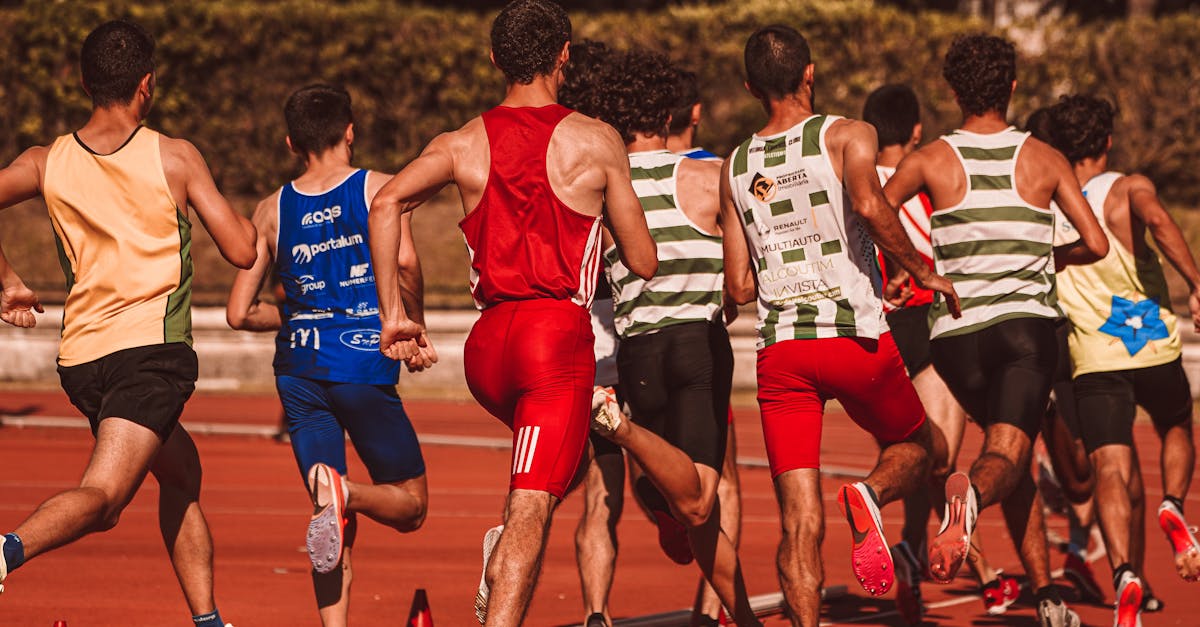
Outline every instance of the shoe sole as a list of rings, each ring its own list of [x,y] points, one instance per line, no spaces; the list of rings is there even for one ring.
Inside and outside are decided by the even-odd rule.
[[[866,501],[866,497],[855,485],[846,485],[839,490],[838,501],[850,525],[854,541],[851,555],[852,569],[863,589],[873,596],[881,596],[890,589],[895,580],[894,564],[878,521]]]
[[[621,424],[620,409],[614,394],[601,386],[595,386],[593,396],[593,408],[591,412],[591,430],[603,436],[608,437],[615,433]],[[602,394],[602,401],[597,405],[594,399]]]
[[[1170,509],[1161,509],[1158,516],[1160,526],[1168,538],[1173,550],[1175,563],[1177,571],[1182,578],[1187,581],[1196,581],[1200,574],[1200,549],[1186,522],[1174,511]]]
[[[331,572],[340,564],[343,548],[345,519],[343,510],[345,501],[340,474],[323,464],[318,464],[314,469],[310,488],[314,506],[321,508],[311,517],[306,538],[306,546],[314,571],[323,574]],[[323,488],[330,490],[330,502],[323,505],[324,497],[321,493]]]
[[[1140,627],[1140,615],[1143,591],[1140,583],[1132,579],[1121,591],[1116,610],[1116,619],[1114,627]]]
[[[969,549],[970,539],[967,529],[968,502],[971,485],[968,477],[961,472],[952,474],[947,480],[945,488],[945,496],[949,519],[944,530],[936,536],[930,547],[930,573],[936,582],[944,584],[951,582],[964,562]]]
[[[490,589],[487,584],[486,577],[488,566],[493,553],[503,531],[504,525],[499,525],[488,530],[485,534],[483,541],[483,570],[479,587],[476,594],[474,607],[477,620],[482,625],[486,623],[488,605],[490,593]]]

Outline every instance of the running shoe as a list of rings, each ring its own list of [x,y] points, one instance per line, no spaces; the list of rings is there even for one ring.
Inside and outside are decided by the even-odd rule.
[[[853,572],[864,589],[873,596],[882,596],[890,589],[895,578],[893,560],[884,536],[878,507],[865,484],[858,482],[841,486],[838,493],[838,502],[850,526],[853,540],[851,557]]]
[[[1142,582],[1143,592],[1142,611],[1145,613],[1156,613],[1165,610],[1165,603],[1156,597],[1148,585],[1144,581]]]
[[[896,601],[897,609],[906,624],[911,627],[915,627],[921,624],[924,613],[924,608],[920,588],[920,583],[922,576],[921,566],[915,555],[906,541],[902,541],[891,548],[892,556],[895,569],[896,585]]]
[[[1140,617],[1143,600],[1143,590],[1141,581],[1132,572],[1126,571],[1122,574],[1117,586],[1116,595],[1117,599],[1114,610],[1114,627],[1140,627],[1141,623]]]
[[[652,510],[658,532],[658,541],[664,554],[677,564],[684,565],[691,563],[694,559],[687,533],[686,527],[667,512]]]
[[[622,420],[620,409],[614,390],[609,387],[595,386],[592,401],[591,426],[592,430],[604,436],[610,436],[616,432],[620,425]]]
[[[997,573],[996,579],[982,586],[982,596],[986,613],[995,616],[1004,614],[1011,605],[1017,601],[1020,595],[1020,587],[1019,582],[1016,578]]]
[[[1200,544],[1189,527],[1180,510],[1171,501],[1163,501],[1158,510],[1158,518],[1160,526],[1166,535],[1173,548],[1176,568],[1182,578],[1187,581],[1196,581],[1200,573]]]
[[[1038,603],[1038,616],[1041,627],[1080,627],[1081,623],[1077,614],[1060,601],[1053,601],[1046,599]]]
[[[308,473],[308,485],[314,510],[308,526],[306,545],[314,570],[319,573],[328,573],[335,569],[341,561],[344,539],[344,530],[347,520],[345,515],[346,495],[346,487],[344,481],[337,471],[322,462],[312,465]]]
[[[1063,568],[1063,574],[1075,587],[1083,600],[1101,605],[1104,601],[1104,594],[1100,585],[1095,578],[1089,563],[1084,558],[1074,551],[1067,551]]]
[[[599,612],[595,612],[588,616],[585,623],[585,627],[609,627],[609,625],[603,614]]]
[[[492,555],[504,529],[504,525],[499,525],[486,531],[482,546],[483,566],[481,578],[475,601],[475,612],[477,619],[482,626],[486,621],[490,590],[486,580],[487,569]]]
[[[975,493],[968,476],[962,472],[955,472],[947,480],[945,487],[945,511],[941,527],[930,548],[930,573],[935,581],[941,583],[949,583],[955,576],[965,560],[970,546],[970,540],[978,513],[978,508]]]

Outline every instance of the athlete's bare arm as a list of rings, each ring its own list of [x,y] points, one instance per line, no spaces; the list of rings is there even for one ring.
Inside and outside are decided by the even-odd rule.
[[[226,309],[227,324],[234,329],[261,332],[279,330],[282,321],[279,306],[257,299],[263,285],[274,267],[275,254],[274,245],[278,228],[278,214],[279,190],[258,203],[253,218],[253,223],[257,231],[256,246],[256,260],[250,268],[239,270],[234,279]]]
[[[162,136],[160,146],[164,171],[178,207],[182,209],[189,206],[193,208],[225,259],[238,268],[248,269],[255,263],[257,238],[254,225],[246,218],[235,212],[217,188],[206,162],[196,147],[188,141]]]
[[[1195,330],[1200,332],[1200,271],[1183,235],[1177,224],[1160,201],[1154,184],[1144,175],[1131,175],[1125,177],[1118,183],[1125,187],[1131,214],[1137,217],[1146,226],[1162,253],[1188,284],[1190,290],[1188,303]],[[1141,237],[1140,233],[1134,232],[1133,237]]]
[[[1041,141],[1031,137],[1024,143],[1017,167],[1018,180],[1026,181],[1039,177],[1048,180],[1052,188],[1052,197],[1064,215],[1078,231],[1080,239],[1073,243],[1055,248],[1054,253],[1056,269],[1070,265],[1089,264],[1102,258],[1108,253],[1108,240],[1090,206],[1082,194],[1079,182],[1066,158],[1059,152]]]
[[[596,123],[595,141],[589,148],[604,175],[603,199],[605,220],[615,241],[621,260],[635,275],[648,280],[656,274],[658,266],[657,249],[656,244],[650,235],[641,203],[633,189],[630,174],[628,155],[618,133],[606,124]]]
[[[826,143],[834,157],[840,152],[841,174],[854,211],[862,218],[875,244],[891,259],[911,275],[918,285],[944,294],[950,312],[955,318],[960,316],[960,304],[952,283],[931,270],[920,257],[899,220],[896,205],[890,203],[880,186],[878,173],[875,167],[878,149],[876,132],[869,123],[848,119],[835,122],[826,133]]]
[[[20,202],[36,197],[41,191],[42,174],[48,153],[48,148],[39,146],[26,150],[6,168],[0,170],[0,209],[6,209]],[[35,327],[36,321],[32,311],[44,312],[36,293],[29,289],[10,264],[0,247],[0,320],[11,325],[27,328]]]
[[[751,268],[750,252],[743,228],[742,219],[735,204],[730,182],[730,163],[728,159],[722,166],[719,192],[721,213],[720,218],[723,235],[723,254],[726,298],[739,305],[747,304],[755,299],[757,295],[756,277]]]

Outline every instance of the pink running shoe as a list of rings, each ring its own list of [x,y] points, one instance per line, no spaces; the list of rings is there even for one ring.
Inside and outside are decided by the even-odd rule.
[[[947,480],[945,488],[945,511],[941,527],[930,547],[930,573],[936,582],[945,584],[952,581],[965,560],[970,546],[970,540],[978,513],[976,498],[968,476],[961,472],[955,472]]]
[[[1173,548],[1176,568],[1182,578],[1187,581],[1194,582],[1200,578],[1200,544],[1190,529],[1180,510],[1171,501],[1163,501],[1158,510],[1158,517],[1160,526],[1166,535]]]
[[[1072,582],[1079,593],[1081,598],[1093,603],[1102,604],[1105,600],[1103,590],[1095,578],[1091,567],[1086,560],[1073,551],[1068,551],[1064,562],[1063,571],[1065,577]]]
[[[882,596],[890,589],[895,579],[893,558],[883,534],[879,510],[865,485],[859,482],[842,486],[838,493],[838,502],[844,513],[850,526],[853,540],[852,551],[852,570],[863,588],[872,596]]]
[[[655,510],[653,512],[658,531],[658,540],[661,548],[666,555],[677,564],[684,565],[691,563],[694,559],[685,527],[667,512]]]
[[[1114,611],[1114,627],[1141,627],[1140,619],[1143,591],[1141,580],[1129,572],[1123,572],[1116,592],[1117,600]]]
[[[1020,595],[1020,588],[1019,581],[1014,577],[998,574],[997,579],[983,586],[982,591],[983,601],[987,614],[995,616],[1004,614],[1011,605],[1017,601]]]

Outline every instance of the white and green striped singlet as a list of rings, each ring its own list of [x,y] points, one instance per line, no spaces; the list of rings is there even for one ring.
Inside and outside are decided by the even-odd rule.
[[[1062,314],[1057,305],[1053,258],[1054,215],[1048,207],[1036,207],[1022,199],[1015,186],[1015,169],[1021,148],[1030,134],[1010,128],[987,135],[959,130],[941,138],[953,148],[966,174],[967,192],[962,201],[953,207],[934,211],[931,220],[931,234],[937,271],[952,281],[962,303],[962,318],[953,319],[940,294],[936,294],[930,313],[931,337],[954,336],[978,331],[1008,319],[1024,317],[1060,318]]]
[[[864,225],[850,207],[850,200],[828,156],[824,135],[837,116],[813,115],[782,134],[767,137],[753,136],[736,149],[732,157],[730,180],[736,205],[742,217],[758,279],[758,348],[763,348],[783,340],[841,337],[877,338],[887,330],[880,295],[881,281],[873,243]]]
[[[605,252],[614,299],[616,332],[623,338],[652,333],[672,325],[716,319],[721,309],[724,283],[722,238],[698,228],[681,210],[676,199],[676,178],[678,165],[687,158],[665,150],[633,153],[629,155],[633,187],[642,204],[650,232],[656,243],[659,263],[657,274],[647,282],[628,269],[620,259],[615,246]]]

